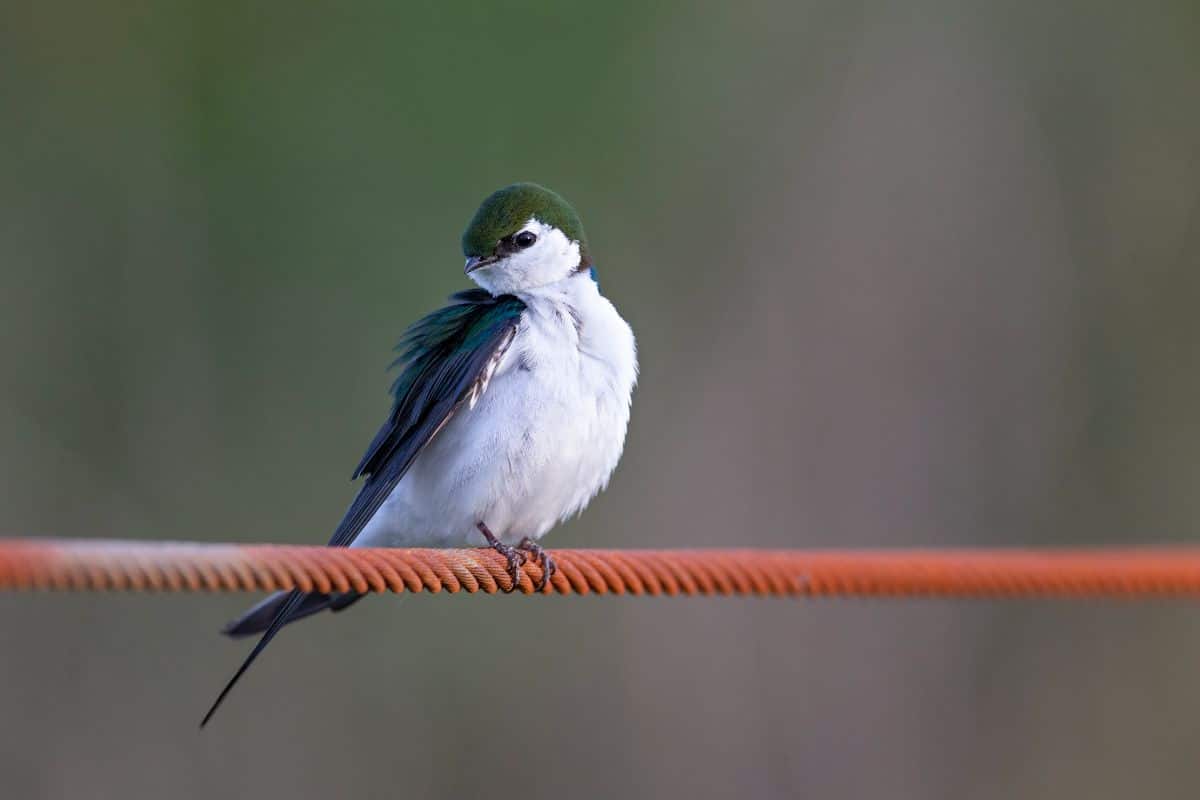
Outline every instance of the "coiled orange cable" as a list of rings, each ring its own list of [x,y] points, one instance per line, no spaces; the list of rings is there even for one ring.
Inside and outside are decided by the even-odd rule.
[[[553,550],[558,569],[544,591],[562,594],[1007,597],[1200,597],[1200,548],[1149,548],[1141,549],[821,551],[787,550]],[[498,592],[512,588],[504,557],[488,549],[350,549],[321,547],[47,539],[0,539],[0,590],[167,591],[249,591],[299,588],[319,592]],[[532,593],[542,568],[531,562],[524,567],[518,591]]]

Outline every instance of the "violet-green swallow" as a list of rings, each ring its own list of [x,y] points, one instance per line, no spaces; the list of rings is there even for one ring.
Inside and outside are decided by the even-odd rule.
[[[553,572],[553,561],[536,543],[552,526],[580,512],[607,483],[623,450],[637,370],[635,341],[631,328],[600,292],[582,224],[574,209],[559,195],[534,183],[519,183],[498,190],[484,200],[462,236],[466,275],[481,287],[453,294],[450,304],[417,321],[406,332],[399,347],[402,370],[392,387],[393,409],[352,474],[365,480],[328,544],[334,547],[447,547],[487,545],[505,555],[515,584],[526,558],[541,559],[544,581]],[[263,634],[200,723],[205,725],[240,677],[284,625],[323,610],[341,610],[361,597],[356,594],[325,595],[295,591],[276,593],[229,624],[223,632],[234,637]]]

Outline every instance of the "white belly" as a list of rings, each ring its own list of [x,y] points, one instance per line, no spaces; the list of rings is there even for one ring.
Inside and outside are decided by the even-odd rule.
[[[459,546],[484,543],[476,524],[482,520],[500,540],[514,544],[524,537],[539,538],[558,522],[578,512],[606,485],[623,449],[636,370],[634,343],[629,328],[588,279],[587,286],[572,285],[574,314],[562,306],[562,295],[522,297],[529,307],[507,355],[474,409],[463,406],[419,456],[388,499],[354,542],[354,546]],[[587,278],[570,279],[576,285]]]

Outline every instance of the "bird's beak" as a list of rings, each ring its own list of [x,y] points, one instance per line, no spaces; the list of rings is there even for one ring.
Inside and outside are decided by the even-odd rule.
[[[481,257],[472,256],[466,259],[465,268],[465,274],[469,274],[477,270],[488,266],[499,260],[496,256]]]

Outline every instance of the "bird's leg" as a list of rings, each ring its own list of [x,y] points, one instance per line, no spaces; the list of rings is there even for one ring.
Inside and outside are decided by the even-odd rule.
[[[528,553],[535,563],[539,563],[542,567],[542,575],[534,588],[535,592],[542,592],[549,580],[557,570],[556,563],[543,547],[528,537],[524,537],[518,545],[517,549]]]
[[[520,549],[502,543],[490,530],[484,522],[478,521],[477,527],[485,538],[489,547],[504,556],[507,561],[507,570],[512,582],[511,587],[503,591],[510,593],[516,589],[521,577],[521,567],[525,562],[527,557],[525,552]]]

